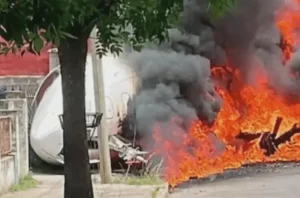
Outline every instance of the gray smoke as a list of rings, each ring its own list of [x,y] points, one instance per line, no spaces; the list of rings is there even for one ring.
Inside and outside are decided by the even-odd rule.
[[[131,104],[133,105],[129,109],[135,108],[135,114],[137,122],[137,130],[141,136],[145,137],[146,134],[152,135],[155,124],[159,124],[160,127],[164,126],[164,135],[171,137],[171,132],[187,131],[192,121],[196,120],[199,118],[208,123],[213,122],[221,106],[221,101],[214,89],[214,87],[210,79],[210,63],[208,59],[198,56],[175,52],[171,47],[167,50],[166,46],[154,49],[145,49],[139,53],[137,52],[130,55],[128,59],[129,63],[140,78],[140,85],[139,90]]]
[[[295,4],[290,0],[238,0],[236,4],[225,17],[213,22],[207,22],[208,9],[204,9],[208,0],[185,0],[185,8],[183,21],[186,32],[198,37],[198,46],[188,45],[193,48],[193,54],[198,54],[206,57],[212,61],[212,66],[223,66],[228,64],[234,68],[238,69],[242,72],[245,82],[255,85],[257,79],[256,72],[260,71],[260,74],[265,73],[269,80],[269,86],[280,95],[299,100],[300,98],[300,87],[299,80],[291,77],[290,73],[300,68],[300,63],[299,52],[295,53],[291,60],[285,65],[283,52],[281,48],[282,40],[280,32],[276,24],[276,13],[284,5],[289,8],[295,9]]]
[[[206,57],[210,60],[212,65],[226,65],[227,59],[225,52],[217,42],[215,38],[215,28],[211,21],[209,17],[208,10],[208,0],[184,0],[184,11],[182,19],[183,26],[186,34],[191,34],[197,37],[197,41],[193,46],[193,54],[197,54]],[[180,44],[182,43],[177,43]]]
[[[300,72],[300,51],[296,52],[286,64],[281,44],[282,39],[280,32],[276,25],[275,15],[278,10],[287,0],[238,0],[236,5],[232,8],[226,16],[216,21],[212,21],[209,16],[208,0],[184,0],[184,11],[182,17],[183,32],[173,29],[169,31],[170,41],[160,45],[150,45],[140,53],[133,53],[128,59],[129,63],[140,78],[140,85],[139,90],[129,105],[128,117],[136,117],[137,131],[142,136],[153,134],[153,124],[158,123],[164,127],[164,134],[169,137],[172,130],[185,132],[191,121],[199,119],[208,124],[213,123],[221,107],[222,102],[215,90],[210,74],[210,67],[229,65],[241,71],[246,83],[255,85],[257,71],[265,73],[269,80],[270,87],[280,95],[299,100],[300,96],[300,88],[299,79],[290,77],[291,72]]]

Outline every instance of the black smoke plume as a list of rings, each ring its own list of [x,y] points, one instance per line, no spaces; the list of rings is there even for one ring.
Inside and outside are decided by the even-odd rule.
[[[276,93],[288,98],[292,98],[299,101],[300,97],[300,85],[298,79],[291,76],[291,72],[300,70],[300,54],[295,45],[295,52],[290,61],[285,61],[282,46],[282,36],[276,24],[276,14],[283,5],[293,7],[288,0],[238,0],[223,18],[215,20],[210,19],[208,0],[184,0],[184,10],[182,20],[183,32],[175,29],[170,30],[170,40],[162,45],[147,47],[140,52],[135,52],[128,57],[128,62],[140,79],[138,92],[129,103],[128,114],[124,122],[135,122],[137,131],[140,138],[144,139],[152,136],[154,123],[158,123],[165,126],[164,135],[172,137],[172,130],[185,132],[192,121],[199,119],[208,124],[212,124],[221,108],[222,101],[215,89],[211,76],[210,69],[214,67],[230,66],[241,71],[245,83],[256,86],[257,72],[265,75],[268,79],[269,85]],[[123,130],[126,137],[132,136],[132,130]]]

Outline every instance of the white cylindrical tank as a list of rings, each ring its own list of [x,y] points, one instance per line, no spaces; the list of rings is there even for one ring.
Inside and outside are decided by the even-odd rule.
[[[48,80],[54,71],[49,74],[42,83],[37,93],[33,102],[37,102],[37,107],[32,122],[30,134],[30,142],[31,146],[35,152],[42,160],[51,164],[63,164],[63,159],[60,154],[63,148],[63,131],[59,119],[59,115],[61,115],[63,111],[62,92],[61,77],[59,68],[56,68],[56,73],[60,73],[53,82]],[[134,80],[135,76],[122,60],[114,57],[111,55],[102,58],[105,93],[106,119],[110,131],[113,135],[119,131],[118,122],[122,113],[126,113],[127,101],[135,91]],[[92,59],[90,55],[88,55],[86,65],[86,98],[86,113],[95,113],[95,103],[93,78]],[[94,158],[98,157],[93,150],[90,154],[90,161]],[[93,135],[97,136],[97,132]]]

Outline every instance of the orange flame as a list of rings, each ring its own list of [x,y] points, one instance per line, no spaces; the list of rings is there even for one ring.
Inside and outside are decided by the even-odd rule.
[[[210,128],[206,126],[200,121],[194,122],[186,135],[173,130],[173,136],[178,138],[182,141],[166,141],[167,138],[163,138],[163,131],[158,124],[154,128],[154,137],[159,152],[165,156],[166,168],[164,175],[167,182],[172,186],[185,181],[192,177],[196,177],[200,178],[217,173],[222,173],[224,170],[238,168],[245,164],[263,162],[286,161],[296,161],[300,160],[300,136],[296,135],[288,142],[279,146],[274,155],[268,156],[264,155],[263,151],[259,145],[260,139],[247,143],[240,139],[235,138],[241,132],[246,132],[254,134],[266,131],[272,131],[277,117],[283,117],[277,136],[281,135],[290,129],[295,124],[299,124],[300,112],[300,103],[296,104],[290,104],[285,101],[266,86],[266,78],[261,78],[257,86],[249,86],[243,83],[239,76],[238,72],[233,72],[230,87],[218,87],[218,92],[222,97],[224,101],[223,106],[216,119],[214,126]],[[296,11],[291,11],[284,7],[277,17],[277,24],[287,45],[284,50],[287,59],[291,57],[292,46],[296,44],[299,40],[295,32],[300,26],[300,12]],[[213,133],[224,143],[225,147],[224,151],[216,155],[218,149],[214,140],[209,135]],[[218,80],[227,76],[224,71],[215,68],[211,71]],[[298,5],[300,5],[300,0],[295,0]]]
[[[299,123],[300,111],[300,104],[296,104],[290,105],[285,103],[277,96],[263,85],[256,87],[245,86],[241,88],[239,96],[241,101],[243,101],[242,105],[236,106],[236,98],[227,91],[223,89],[218,92],[223,96],[224,102],[222,109],[218,115],[215,124],[211,129],[207,127],[199,121],[193,124],[188,134],[183,135],[179,133],[174,132],[175,136],[181,136],[182,141],[176,145],[171,141],[167,141],[161,137],[160,133],[164,132],[156,128],[154,137],[161,150],[167,152],[166,158],[167,168],[165,172],[165,179],[173,186],[192,177],[204,177],[213,174],[222,172],[227,169],[231,169],[240,167],[245,164],[261,162],[286,161],[291,161],[300,160],[300,136],[295,135],[292,141],[279,147],[278,151],[273,156],[267,157],[265,156],[257,141],[249,145],[243,149],[239,146],[245,146],[243,142],[239,142],[234,138],[242,131],[252,133],[256,133],[264,131],[272,131],[276,118],[280,116],[284,118],[279,131],[278,136],[289,130],[295,123]],[[210,140],[208,135],[212,130],[217,136],[226,146],[225,150],[220,156],[212,157],[216,150],[214,143]],[[239,108],[243,106],[245,110]]]
[[[284,53],[286,58],[289,59],[293,50],[293,46],[300,43],[299,42],[299,38],[300,40],[299,33],[297,36],[297,33],[300,29],[300,22],[299,24],[300,18],[300,0],[292,0],[294,1],[290,1],[290,4],[282,7],[277,16],[277,25],[280,30],[283,37],[282,42],[283,47],[284,49]],[[294,7],[292,11],[291,7],[291,3],[293,3],[294,3]]]

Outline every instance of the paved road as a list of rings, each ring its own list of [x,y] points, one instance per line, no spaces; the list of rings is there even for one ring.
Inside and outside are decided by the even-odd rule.
[[[300,198],[300,169],[296,168],[292,170],[283,170],[279,172],[273,173],[266,173],[258,176],[239,178],[230,179],[208,183],[200,184],[190,184],[183,188],[178,188],[171,194],[170,198]]]

